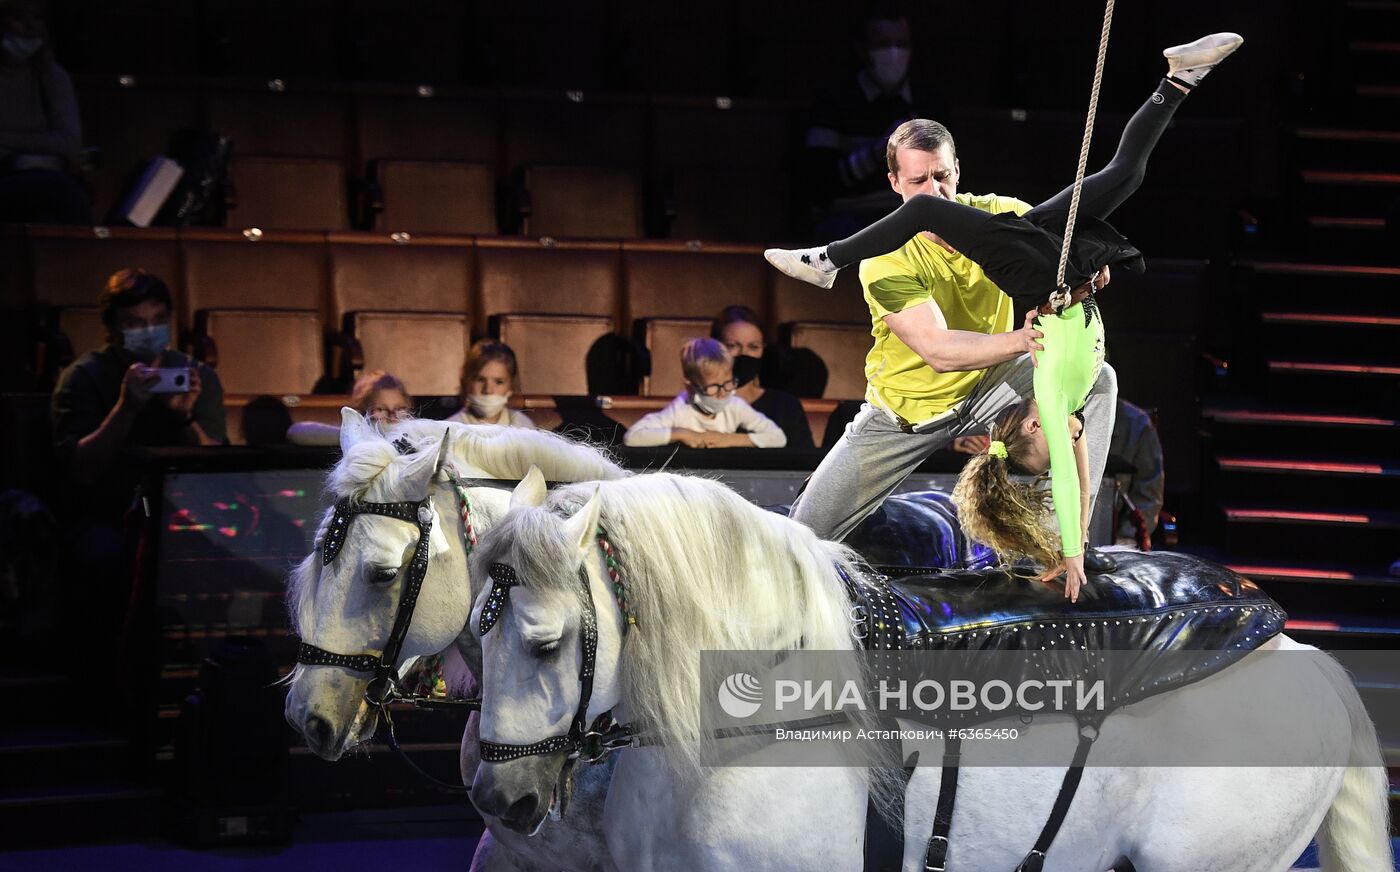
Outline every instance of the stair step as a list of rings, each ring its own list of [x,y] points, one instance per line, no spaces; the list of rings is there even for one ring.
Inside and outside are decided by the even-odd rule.
[[[1388,529],[1400,529],[1400,513],[1379,511],[1341,511],[1317,509],[1225,507],[1226,519],[1234,523],[1303,525],[1347,528]]]
[[[1400,97],[1400,84],[1384,83],[1357,83],[1355,90],[1356,94],[1363,97],[1384,98],[1391,98]]]
[[[0,730],[0,788],[12,788],[24,785],[60,785],[87,780],[97,775],[120,775],[129,765],[129,740],[125,737],[101,728],[69,725],[65,726],[18,726]]]
[[[1276,374],[1292,374],[1350,376],[1395,377],[1400,376],[1400,366],[1390,365],[1311,361],[1289,361],[1271,360],[1267,362],[1269,371]]]
[[[1384,218],[1357,216],[1332,216],[1314,215],[1307,218],[1309,227],[1315,230],[1329,230],[1362,231],[1368,234],[1385,230],[1386,224]]]
[[[1245,577],[1255,581],[1290,582],[1343,587],[1362,586],[1400,589],[1400,578],[1388,575],[1375,575],[1343,569],[1281,565],[1265,565],[1245,563],[1229,563],[1228,568]]]
[[[1334,427],[1363,429],[1383,431],[1388,430],[1400,430],[1400,421],[1387,417],[1333,413],[1308,412],[1285,410],[1257,410],[1220,407],[1212,408],[1202,409],[1202,416],[1207,419],[1234,424],[1298,427]]]
[[[0,830],[6,833],[6,850],[47,846],[70,846],[76,843],[93,843],[107,841],[128,842],[156,836],[159,828],[161,792],[157,789],[127,782],[88,782],[56,786],[41,786],[0,789]]]
[[[1260,314],[1262,321],[1269,324],[1280,324],[1316,326],[1396,327],[1400,327],[1400,317],[1384,315],[1350,314],[1288,311],[1267,311]]]
[[[1400,479],[1400,464],[1388,461],[1372,462],[1332,461],[1310,460],[1298,458],[1271,458],[1232,456],[1223,456],[1216,459],[1222,470],[1237,472],[1253,472],[1335,476],[1393,478]]]
[[[1369,188],[1380,187],[1400,186],[1400,173],[1335,170],[1302,170],[1302,177],[1305,183],[1319,185],[1360,186]]]
[[[1391,143],[1400,144],[1400,131],[1367,129],[1321,128],[1298,128],[1294,132],[1298,138],[1313,141],[1363,143]]]
[[[1362,54],[1393,54],[1400,55],[1400,42],[1394,41],[1352,41],[1349,46],[1352,52]]]
[[[1318,300],[1344,300],[1346,306],[1381,312],[1394,311],[1397,280],[1400,276],[1400,267],[1366,263],[1328,263],[1285,261],[1245,261],[1240,265],[1248,271],[1242,279],[1251,286],[1251,293],[1261,304],[1270,308],[1309,308],[1317,305]]]
[[[1346,6],[1352,10],[1400,13],[1400,0],[1348,0]]]

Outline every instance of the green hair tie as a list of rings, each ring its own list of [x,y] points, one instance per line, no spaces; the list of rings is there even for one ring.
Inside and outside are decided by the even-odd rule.
[[[1007,460],[1008,456],[1007,450],[1004,442],[998,440],[994,440],[990,442],[987,453],[1002,460]]]

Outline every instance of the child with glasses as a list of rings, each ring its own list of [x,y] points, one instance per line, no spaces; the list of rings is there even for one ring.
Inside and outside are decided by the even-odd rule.
[[[782,429],[735,394],[737,382],[733,374],[733,360],[726,347],[714,339],[698,338],[687,342],[680,354],[686,388],[664,408],[643,417],[625,432],[624,445],[635,447],[657,446],[676,442],[692,448],[747,447],[778,448],[786,446],[786,437]]]

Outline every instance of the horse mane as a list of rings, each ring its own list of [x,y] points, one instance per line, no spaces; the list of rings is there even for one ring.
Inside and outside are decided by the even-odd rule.
[[[850,631],[849,604],[835,567],[855,573],[858,557],[843,545],[819,540],[807,527],[755,506],[722,484],[703,478],[657,473],[597,484],[567,485],[552,492],[543,507],[511,511],[480,541],[472,559],[472,572],[495,560],[515,566],[524,584],[547,595],[572,596],[577,587],[575,545],[564,539],[563,522],[597,491],[601,503],[600,524],[615,551],[630,608],[638,621],[623,643],[621,669],[623,703],[629,716],[660,738],[660,749],[677,772],[698,772],[714,751],[706,720],[699,652],[709,650],[764,651],[804,649],[851,650],[855,645]]]
[[[628,475],[603,449],[549,431],[491,425],[476,425],[457,422],[414,419],[392,427],[386,435],[389,440],[405,436],[411,444],[434,443],[445,435],[449,440],[449,456],[464,465],[484,471],[488,476],[505,479],[522,479],[532,466],[538,467],[547,480],[572,482],[616,479]]]

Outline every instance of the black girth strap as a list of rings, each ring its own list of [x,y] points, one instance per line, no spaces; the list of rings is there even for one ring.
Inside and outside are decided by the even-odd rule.
[[[1092,745],[1098,736],[1097,726],[1083,724],[1080,728],[1080,738],[1072,761],[1065,775],[1052,811],[1033,848],[1018,867],[1016,872],[1041,872],[1047,852],[1063,823],[1081,780],[1085,763]]]
[[[925,872],[943,872],[946,866],[950,833],[958,782],[961,745],[961,737],[950,732],[945,742],[940,789],[931,833],[926,852]]]

